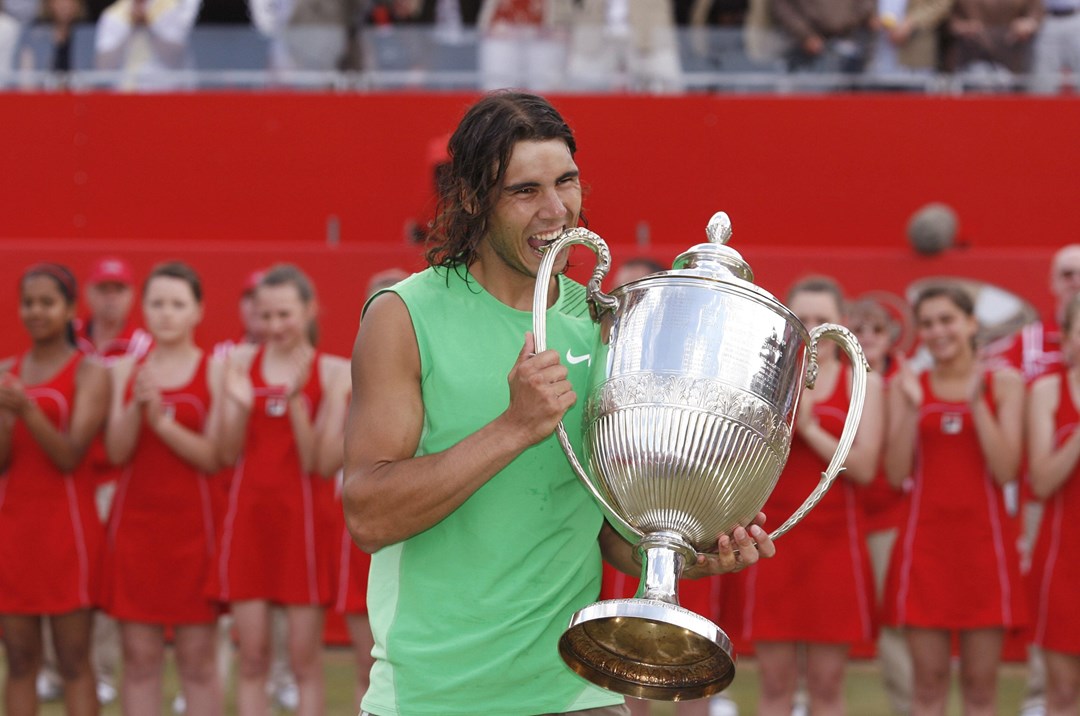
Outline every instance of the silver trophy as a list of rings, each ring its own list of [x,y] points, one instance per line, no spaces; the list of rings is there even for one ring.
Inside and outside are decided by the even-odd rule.
[[[838,447],[821,480],[799,509],[771,535],[775,540],[802,519],[820,500],[841,470],[854,438],[865,397],[866,363],[856,337],[844,327],[828,323],[808,332],[798,318],[766,291],[754,285],[752,271],[738,253],[725,245],[731,235],[731,223],[722,211],[708,223],[709,242],[695,246],[675,259],[673,269],[630,282],[605,295],[600,286],[611,265],[609,248],[597,234],[582,228],[570,229],[551,245],[540,264],[532,309],[536,351],[545,350],[548,289],[556,256],[572,245],[585,244],[597,254],[597,267],[586,287],[592,315],[600,327],[583,408],[583,462],[579,460],[560,421],[555,433],[572,467],[619,534],[636,546],[642,562],[641,582],[635,598],[597,602],[577,611],[559,642],[560,655],[572,670],[604,688],[637,697],[673,701],[705,697],[723,690],[734,679],[735,663],[731,642],[717,624],[678,605],[678,580],[686,564],[693,564],[699,551],[715,550],[718,537],[753,521],[775,486],[789,454],[796,409],[803,382],[811,389],[816,378],[818,341],[828,338],[839,343],[854,365],[850,405]]]

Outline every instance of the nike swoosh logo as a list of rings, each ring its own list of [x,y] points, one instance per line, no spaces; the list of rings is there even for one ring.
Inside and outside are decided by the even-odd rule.
[[[591,365],[591,354],[586,354],[579,356],[573,355],[571,349],[568,349],[566,353],[566,359],[569,364],[579,364],[588,360]]]

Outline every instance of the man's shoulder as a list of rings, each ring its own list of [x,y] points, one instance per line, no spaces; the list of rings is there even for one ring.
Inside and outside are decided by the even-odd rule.
[[[466,268],[461,266],[451,267],[432,266],[412,275],[383,291],[398,294],[407,305],[423,302],[449,308],[450,303],[470,299],[483,291]]]
[[[450,282],[447,272],[453,273],[453,269],[447,269],[440,267],[429,267],[423,270],[412,274],[389,286],[384,287],[371,297],[386,293],[394,293],[400,295],[415,295],[421,292],[443,289],[449,289]]]

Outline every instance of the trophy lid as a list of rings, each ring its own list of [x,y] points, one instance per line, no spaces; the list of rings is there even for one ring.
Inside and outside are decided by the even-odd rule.
[[[731,221],[725,212],[721,211],[714,214],[708,223],[706,230],[708,242],[696,245],[678,256],[673,264],[673,270],[720,279],[737,278],[752,284],[754,279],[751,269],[738,252],[726,245],[732,235]]]

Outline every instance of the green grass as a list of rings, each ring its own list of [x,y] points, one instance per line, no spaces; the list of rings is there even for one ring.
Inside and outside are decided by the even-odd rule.
[[[851,664],[847,672],[845,688],[848,713],[852,716],[891,716],[877,666],[870,662],[856,661]],[[355,716],[352,700],[354,671],[350,652],[344,649],[330,648],[325,651],[324,665],[326,678],[328,716]],[[751,659],[744,659],[739,662],[739,673],[727,693],[739,706],[741,716],[751,716],[756,712],[758,683],[756,663]],[[1017,714],[1024,695],[1025,673],[1023,666],[1010,664],[1003,667],[999,681],[998,713]],[[165,677],[165,692],[170,701],[178,687],[175,672],[170,664]],[[657,702],[652,709],[653,716],[673,716],[675,710],[671,704]],[[43,704],[41,711],[42,716],[61,716],[64,710],[59,703]],[[961,716],[955,686],[947,716]],[[121,711],[116,703],[102,709],[103,716],[119,716]],[[235,714],[234,694],[229,690],[226,714]],[[165,705],[162,714],[172,713]]]

